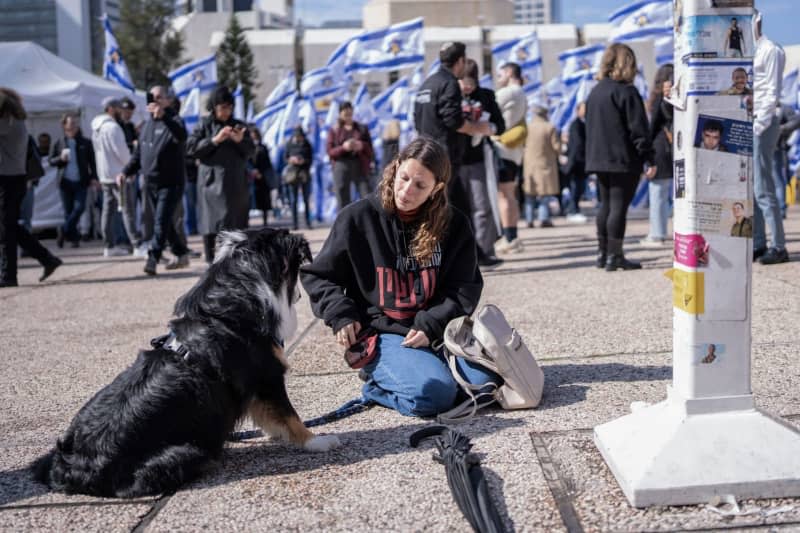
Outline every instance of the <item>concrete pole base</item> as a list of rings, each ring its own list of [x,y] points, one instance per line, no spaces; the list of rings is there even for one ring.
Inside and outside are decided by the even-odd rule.
[[[785,422],[752,407],[752,396],[687,401],[670,391],[668,399],[660,403],[636,409],[629,415],[596,427],[593,439],[631,505],[638,507],[708,503],[715,496],[732,494],[737,499],[791,497],[800,497],[800,432]],[[737,408],[729,410],[719,409],[726,404]]]

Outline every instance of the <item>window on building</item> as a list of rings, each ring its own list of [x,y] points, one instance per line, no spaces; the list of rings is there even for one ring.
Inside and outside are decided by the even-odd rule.
[[[216,12],[217,10],[217,0],[202,0],[202,11],[205,12]]]
[[[233,12],[246,11],[252,11],[252,0],[233,0]]]

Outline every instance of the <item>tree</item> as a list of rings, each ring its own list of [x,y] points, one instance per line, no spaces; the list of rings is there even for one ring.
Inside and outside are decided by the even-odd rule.
[[[121,0],[119,5],[120,9],[120,29],[115,28],[115,33],[124,59],[136,87],[146,89],[154,85],[170,85],[167,73],[182,63],[183,43],[182,35],[172,29],[171,22],[174,15],[174,0]]]
[[[241,85],[244,97],[245,107],[252,100],[253,96],[252,90],[257,86],[256,80],[258,75],[252,52],[247,42],[242,28],[236,16],[232,14],[223,40],[219,47],[217,54],[217,72],[219,84],[225,85],[232,91],[236,89],[237,85]]]

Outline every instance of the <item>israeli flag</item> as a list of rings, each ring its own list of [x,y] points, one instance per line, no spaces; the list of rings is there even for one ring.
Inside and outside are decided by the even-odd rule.
[[[355,94],[353,101],[354,120],[364,125],[369,129],[371,134],[378,127],[378,115],[375,110],[368,92],[366,83],[361,83]]]
[[[638,66],[637,73],[634,79],[633,85],[636,87],[643,101],[647,101],[649,94],[649,90],[642,66]]]
[[[782,105],[789,106],[796,110],[798,109],[798,90],[800,90],[800,85],[798,82],[798,76],[799,70],[796,68],[786,74],[783,78],[780,102]]]
[[[561,67],[561,79],[566,80],[578,72],[586,70],[596,72],[599,68],[602,57],[605,50],[605,45],[601,44],[593,44],[567,50],[558,56]]]
[[[187,98],[183,102],[181,108],[180,115],[184,122],[187,132],[191,133],[198,124],[200,120],[200,90],[196,88],[190,91]]]
[[[244,96],[241,84],[238,84],[232,95],[234,99],[234,104],[233,117],[240,120],[245,120],[245,111]]]
[[[571,123],[577,115],[577,108],[580,103],[586,101],[591,90],[596,83],[593,75],[588,69],[577,73],[568,78],[563,79],[563,87],[564,91],[562,99],[550,117],[550,122],[554,124],[558,131],[562,131],[569,127]]]
[[[347,61],[344,72],[350,73],[395,70],[406,67],[412,67],[424,61],[423,17],[400,23],[375,31],[365,32],[354,37],[347,49]]]
[[[490,73],[485,73],[487,74],[482,75],[478,81],[478,85],[483,88],[488,89],[493,89],[494,84],[492,76]]]
[[[171,82],[177,98],[181,98],[186,95],[195,87],[199,88],[201,93],[213,89],[217,83],[217,77],[216,56],[213,54],[209,56],[186,64],[174,70],[167,75]]]
[[[797,173],[798,169],[800,169],[800,130],[795,130],[790,136],[787,142],[790,148],[788,153],[789,163],[789,167],[792,173]]]
[[[403,77],[391,85],[372,100],[372,106],[376,114],[380,121],[386,121],[397,118],[396,114],[402,106],[402,100],[407,97],[409,87],[411,82],[409,77]]]
[[[267,107],[253,117],[253,121],[261,132],[264,143],[268,146],[272,167],[279,171],[282,166],[282,143],[283,139],[280,128],[281,122],[289,101],[295,93],[292,93],[282,101]]]
[[[348,84],[347,79],[329,67],[322,67],[308,72],[303,76],[300,86],[301,93],[315,101],[322,98],[335,98],[345,91]]]
[[[115,82],[126,89],[133,91],[135,90],[131,77],[123,58],[117,42],[112,30],[110,22],[107,15],[103,14],[101,18],[104,30],[105,44],[103,72],[104,78]]]
[[[609,39],[612,42],[623,42],[657,36],[664,36],[673,33],[672,15],[673,9],[673,0],[639,0],[617,10],[610,15],[608,20],[613,26]]]
[[[542,80],[542,60],[539,45],[538,38],[535,32],[532,32],[527,35],[498,44],[492,50],[492,60],[498,70],[505,64],[511,62],[515,63],[519,65],[522,73],[524,84],[535,83],[541,84]]]
[[[284,101],[295,92],[296,88],[295,74],[294,71],[289,71],[286,76],[271,92],[267,97],[264,103],[264,107],[267,108]]]
[[[426,79],[434,74],[440,70],[441,66],[441,62],[439,59],[435,59],[431,64],[428,69],[426,77]]]
[[[657,37],[654,41],[655,61],[657,66],[661,66],[669,63],[673,63],[674,51],[674,37],[672,33],[661,37]]]

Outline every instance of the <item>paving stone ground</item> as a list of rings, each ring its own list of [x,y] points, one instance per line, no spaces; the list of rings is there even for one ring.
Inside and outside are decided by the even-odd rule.
[[[0,291],[0,436],[0,531],[21,531],[467,531],[469,527],[452,500],[442,466],[432,461],[432,443],[410,449],[407,436],[432,421],[407,418],[379,407],[318,428],[318,432],[338,435],[345,446],[328,454],[311,454],[262,438],[232,444],[202,478],[171,496],[124,501],[49,493],[30,479],[25,466],[52,445],[82,404],[133,360],[137,351],[164,331],[176,299],[196,281],[201,265],[148,278],[142,274],[143,261],[132,258],[104,259],[98,246],[88,245],[75,250],[57,250],[66,262],[45,284],[37,283],[41,268],[29,259],[21,260],[20,287]],[[671,264],[671,248],[649,249],[637,245],[648,229],[646,220],[629,221],[627,255],[644,263],[642,271],[609,273],[594,268],[594,225],[571,225],[557,218],[555,228],[519,229],[526,250],[486,274],[483,301],[498,304],[538,357],[546,376],[544,400],[538,409],[512,412],[491,409],[458,428],[472,439],[507,529],[515,531],[609,531],[800,530],[800,499],[747,501],[742,504],[765,512],[735,519],[720,517],[702,505],[631,509],[592,441],[591,428],[628,413],[632,401],[656,402],[664,399],[671,379],[672,312],[670,283],[662,274]],[[753,267],[752,380],[758,406],[800,425],[800,330],[800,208],[791,207],[785,226],[792,263]],[[328,329],[312,315],[305,297],[299,307],[300,329],[290,345],[289,393],[302,417],[309,419],[330,411],[359,394],[361,381],[345,364]],[[314,251],[320,248],[328,229],[318,228],[306,232]]]

